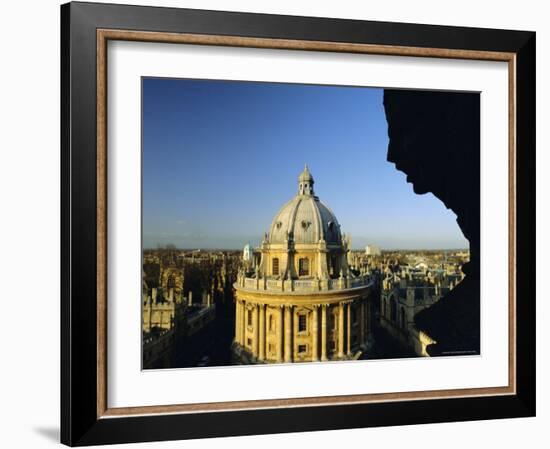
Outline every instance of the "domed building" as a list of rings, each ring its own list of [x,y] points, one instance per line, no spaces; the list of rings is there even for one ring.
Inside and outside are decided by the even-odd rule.
[[[298,178],[298,194],[285,204],[275,216],[259,248],[260,261],[251,268],[241,270],[234,286],[236,291],[236,316],[235,337],[233,346],[236,357],[244,363],[299,362],[356,359],[367,349],[371,334],[370,317],[372,283],[370,277],[351,270],[347,262],[350,239],[341,233],[340,225],[335,215],[314,193],[314,180],[307,166]]]

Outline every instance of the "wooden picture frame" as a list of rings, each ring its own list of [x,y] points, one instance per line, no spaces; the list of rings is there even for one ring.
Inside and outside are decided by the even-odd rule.
[[[535,33],[529,32],[331,19],[86,3],[76,2],[61,6],[61,119],[62,276],[61,281],[61,441],[67,446],[306,431],[453,421],[535,416]],[[510,217],[509,386],[493,388],[293,399],[109,409],[107,405],[106,348],[106,279],[107,275],[106,214],[107,195],[106,172],[106,45],[109,40],[119,40],[337,52],[499,61],[508,62],[510,75],[509,132]]]

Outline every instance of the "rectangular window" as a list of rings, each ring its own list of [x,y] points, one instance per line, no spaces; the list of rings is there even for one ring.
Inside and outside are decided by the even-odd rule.
[[[307,351],[307,346],[305,345],[298,345],[298,353],[301,354],[305,354]]]
[[[268,353],[271,353],[269,354],[273,353],[273,345],[274,344],[270,343],[268,345]]]
[[[269,318],[269,324],[268,328],[272,333],[275,329],[275,320],[273,315],[270,315]]]
[[[247,346],[251,347],[252,345],[252,339],[248,338],[247,341]]]
[[[300,314],[298,317],[298,332],[305,332],[307,329],[307,316],[304,314]]]
[[[275,276],[279,275],[279,259],[277,258],[273,258],[272,263],[272,274]]]
[[[248,326],[252,326],[252,312],[253,311],[249,310],[247,312],[247,324]]]
[[[357,310],[354,308],[352,308],[351,313],[352,323],[357,323]]]
[[[299,261],[299,276],[308,276],[309,274],[309,259],[305,258],[300,258]]]

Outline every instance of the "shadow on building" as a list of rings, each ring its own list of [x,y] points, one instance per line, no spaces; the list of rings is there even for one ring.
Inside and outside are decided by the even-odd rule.
[[[470,245],[470,261],[463,266],[464,279],[434,305],[419,312],[414,319],[417,329],[429,335],[435,341],[426,348],[428,355],[479,354],[480,348],[480,96],[476,93],[436,92],[386,89],[384,93],[384,104],[388,126],[389,143],[387,159],[407,175],[407,181],[412,183],[415,193],[419,194],[432,193],[457,215],[457,223]]]

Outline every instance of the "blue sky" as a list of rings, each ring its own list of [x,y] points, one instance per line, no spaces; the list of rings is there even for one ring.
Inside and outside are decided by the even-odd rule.
[[[144,78],[143,83],[143,244],[146,249],[171,243],[181,248],[211,248],[240,249],[248,242],[257,245],[281,206],[297,193],[297,176],[307,163],[315,179],[315,193],[335,212],[344,232],[351,234],[353,248],[363,248],[368,242],[386,249],[436,248],[467,248],[468,244],[457,225],[455,215],[431,194],[416,195],[404,175],[386,160],[388,137],[382,101],[383,89],[226,81],[162,79]]]

